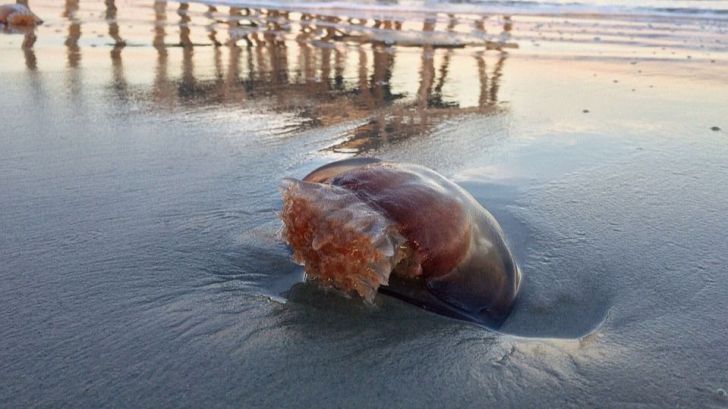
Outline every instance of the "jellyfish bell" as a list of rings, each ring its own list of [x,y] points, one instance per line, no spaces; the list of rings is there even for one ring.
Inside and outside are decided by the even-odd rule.
[[[304,265],[307,278],[349,294],[356,295],[370,302],[379,291],[440,314],[497,328],[509,314],[517,294],[520,282],[520,273],[497,222],[469,193],[433,170],[418,165],[386,162],[371,158],[354,158],[325,165],[315,170],[301,180],[285,179],[282,184],[283,208],[281,215],[284,225],[282,236],[292,249],[294,260]]]
[[[0,24],[3,24],[13,26],[35,26],[44,22],[26,6],[22,4],[7,4],[5,5],[0,5]]]

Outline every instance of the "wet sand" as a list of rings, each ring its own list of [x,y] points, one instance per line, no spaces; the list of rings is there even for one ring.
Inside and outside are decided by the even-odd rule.
[[[35,30],[0,32],[0,193],[0,301],[0,407],[112,406],[195,407],[470,407],[477,406],[554,407],[728,407],[727,323],[728,299],[728,132],[728,21],[694,17],[452,13],[400,13],[383,20],[380,11],[261,9],[166,2],[31,2],[31,8],[47,22]],[[428,165],[460,183],[499,219],[525,275],[520,300],[500,333],[433,315],[382,295],[371,308],[301,283],[302,272],[278,238],[279,179],[303,174],[325,162],[357,154]]]

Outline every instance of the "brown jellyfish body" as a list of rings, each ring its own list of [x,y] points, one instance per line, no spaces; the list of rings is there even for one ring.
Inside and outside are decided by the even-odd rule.
[[[28,7],[22,4],[7,4],[5,5],[0,5],[0,24],[15,26],[34,26],[42,23],[43,22],[40,18],[30,11]]]
[[[355,158],[336,162],[320,167],[301,180],[285,179],[282,186],[283,206],[281,217],[284,223],[283,238],[291,246],[294,259],[304,266],[307,278],[349,294],[354,294],[370,302],[379,291],[440,314],[497,328],[509,314],[517,294],[520,281],[520,272],[506,243],[502,230],[492,215],[462,188],[430,169],[417,165],[386,162],[371,158]]]

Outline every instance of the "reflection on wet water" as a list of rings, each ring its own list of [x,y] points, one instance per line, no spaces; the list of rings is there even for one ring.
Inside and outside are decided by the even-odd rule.
[[[78,99],[86,80],[76,69],[99,64],[99,50],[108,50],[111,94],[118,101],[133,101],[155,109],[201,109],[211,106],[290,114],[297,124],[286,128],[284,132],[341,124],[350,125],[328,149],[336,152],[359,153],[427,133],[443,121],[463,115],[488,115],[508,108],[498,97],[509,50],[525,44],[534,48],[555,41],[578,44],[603,30],[610,33],[597,43],[604,48],[598,55],[609,55],[628,38],[662,50],[663,57],[680,58],[676,53],[689,37],[713,62],[723,43],[711,40],[711,31],[694,37],[696,28],[689,24],[646,23],[644,27],[633,24],[627,29],[622,22],[601,21],[589,28],[587,19],[559,22],[545,17],[517,16],[517,22],[509,16],[477,14],[423,13],[408,17],[394,16],[389,20],[357,12],[328,10],[325,15],[302,11],[210,6],[183,2],[118,3],[113,0],[83,5],[77,0],[66,0],[60,13],[56,4],[37,2],[32,7],[47,18],[47,24],[25,32],[22,46],[26,69],[36,71],[44,59],[36,52],[38,38],[51,42],[63,35],[69,91]],[[140,66],[133,60],[141,51],[143,61],[154,61],[154,67]],[[152,71],[154,76],[139,82],[134,79]],[[90,60],[82,64],[83,53]],[[667,44],[677,48],[665,50]]]
[[[357,124],[329,149],[356,153],[426,133],[443,120],[466,114],[489,114],[498,108],[498,88],[508,54],[505,50],[517,46],[508,39],[513,23],[507,15],[487,23],[487,17],[464,18],[453,15],[432,14],[419,21],[384,20],[261,9],[201,6],[188,3],[154,2],[148,6],[134,6],[129,15],[112,0],[105,0],[102,10],[84,11],[78,0],[66,0],[58,24],[66,25],[65,45],[70,89],[77,95],[84,79],[74,70],[81,67],[86,41],[96,41],[90,36],[82,38],[84,31],[108,33],[101,44],[91,42],[90,46],[110,48],[111,88],[118,101],[136,100],[158,109],[195,108],[218,105],[291,114],[298,118],[298,129],[351,122]],[[146,50],[149,43],[156,54],[153,80],[147,85],[129,84],[124,71],[130,48]],[[448,92],[454,66],[458,74],[477,84],[477,92]],[[33,48],[37,35],[31,30],[23,42],[28,70],[38,66]],[[139,19],[153,20],[151,39],[142,37],[135,25]],[[125,24],[127,28],[127,39],[122,33]]]
[[[37,59],[34,50],[34,46],[37,40],[37,36],[34,30],[25,27],[23,41],[21,46],[24,54],[25,63],[28,70],[33,71],[37,70]]]
[[[74,68],[78,67],[81,59],[81,53],[78,43],[81,36],[81,24],[80,19],[75,16],[79,9],[79,0],[66,0],[63,16],[68,19],[68,34],[66,38],[65,44],[67,48],[68,58],[68,65],[70,68]]]
[[[423,51],[420,85],[415,99],[409,103],[396,105],[385,110],[380,110],[364,123],[353,130],[349,139],[333,147],[337,151],[359,152],[378,147],[382,143],[391,142],[426,133],[431,127],[444,120],[455,116],[473,113],[486,114],[492,112],[498,101],[497,97],[498,81],[501,76],[506,57],[506,53],[500,53],[490,74],[483,53],[477,53],[475,57],[478,68],[479,95],[477,107],[461,107],[458,101],[449,100],[441,91],[447,79],[448,68],[452,51],[448,51],[437,69],[432,58],[428,56],[427,46]],[[390,80],[385,79],[384,83]]]

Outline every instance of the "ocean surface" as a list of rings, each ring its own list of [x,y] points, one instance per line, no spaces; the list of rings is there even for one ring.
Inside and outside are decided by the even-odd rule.
[[[508,407],[727,408],[728,400],[728,1],[704,1],[468,2],[178,2],[31,0],[30,7],[46,21],[34,31],[0,27],[0,408],[60,407],[247,408],[369,407],[436,408]],[[369,306],[308,284],[279,237],[280,179],[301,176],[326,162],[359,155],[416,163],[433,168],[463,186],[500,221],[523,272],[522,292],[512,313],[499,332],[445,318],[381,295]]]
[[[592,14],[601,17],[612,15],[633,16],[638,15],[649,18],[659,16],[696,16],[710,18],[728,18],[728,0],[650,0],[646,1],[624,0],[494,0],[467,0],[463,1],[451,0],[365,0],[359,1],[329,0],[205,0],[199,3],[215,5],[226,5],[240,7],[268,7],[279,10],[289,9],[294,10],[314,10],[319,12],[333,9],[371,13],[384,12],[390,16],[394,13],[413,14],[424,12],[442,12],[446,13],[465,12],[476,14],[503,12],[519,15],[550,14],[557,15]]]

